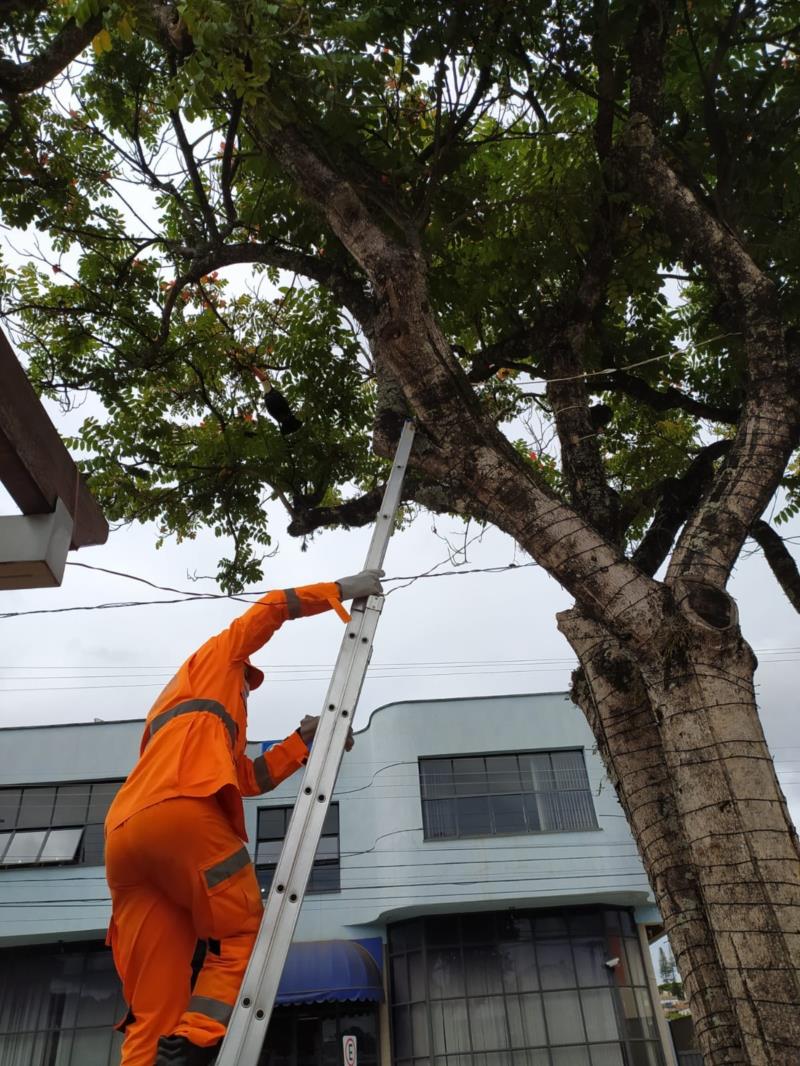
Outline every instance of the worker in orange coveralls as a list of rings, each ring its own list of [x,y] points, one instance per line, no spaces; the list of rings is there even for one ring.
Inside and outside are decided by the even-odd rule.
[[[248,660],[286,620],[334,609],[345,619],[350,619],[340,601],[382,593],[379,570],[368,570],[338,581],[270,592],[185,661],[148,713],[138,762],[114,800],[106,819],[106,871],[113,901],[108,939],[130,1011],[120,1028],[125,1028],[121,1066],[205,1066],[215,1060],[260,924],[263,906],[254,867],[246,846],[242,797],[267,793],[304,764],[319,718],[306,716],[296,732],[252,761],[245,753],[248,694],[262,683],[264,674]],[[211,945],[192,990],[191,962],[198,938]]]

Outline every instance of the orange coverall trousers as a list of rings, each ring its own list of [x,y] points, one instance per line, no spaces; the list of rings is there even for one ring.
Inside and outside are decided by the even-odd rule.
[[[196,798],[175,797],[142,809],[108,834],[105,863],[115,911],[108,938],[130,1012],[122,1051],[121,1066],[153,1066],[159,1036],[176,1033],[203,1047],[217,1043],[224,1034],[258,930],[264,905],[250,855],[213,796]],[[219,941],[219,954],[209,949],[193,990],[190,986],[192,957],[198,938]]]

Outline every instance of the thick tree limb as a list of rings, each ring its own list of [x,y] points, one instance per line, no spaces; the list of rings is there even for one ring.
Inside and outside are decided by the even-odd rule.
[[[715,470],[715,462],[729,450],[731,442],[727,440],[719,440],[703,449],[680,478],[668,480],[661,485],[660,503],[649,528],[633,555],[633,561],[646,573],[651,576],[656,572],[668,555],[678,531],[698,504],[713,478]]]
[[[42,88],[62,71],[87,47],[103,26],[102,15],[95,15],[80,27],[73,19],[69,19],[43,52],[27,62],[20,65],[6,58],[0,58],[0,92],[11,94],[26,94]]]
[[[751,536],[759,544],[776,579],[793,607],[800,613],[800,570],[780,535],[765,521],[760,519],[753,524],[750,532]]]
[[[590,380],[592,391],[606,390],[612,392],[618,392],[640,401],[655,411],[681,410],[700,418],[720,423],[737,424],[740,414],[739,408],[711,404],[697,399],[672,386],[660,391],[636,376],[625,371],[621,370],[603,376],[597,375]]]
[[[621,142],[621,156],[638,196],[657,212],[666,231],[683,245],[687,258],[702,265],[724,296],[740,310],[748,370],[747,399],[728,459],[703,503],[688,522],[673,555],[666,580],[670,582],[680,575],[724,586],[748,532],[764,510],[800,437],[800,362],[796,351],[788,349],[773,283],[756,264],[733,233],[715,219],[669,166],[657,145],[650,121],[640,115],[633,117]]]

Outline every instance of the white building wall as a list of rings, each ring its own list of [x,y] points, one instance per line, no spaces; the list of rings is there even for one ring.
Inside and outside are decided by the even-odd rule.
[[[341,892],[305,897],[296,939],[308,940],[377,935],[387,922],[425,912],[561,905],[600,902],[637,908],[638,921],[658,922],[651,893],[622,812],[593,747],[593,738],[581,713],[563,693],[392,703],[373,712],[365,728],[356,734],[355,750],[345,756],[333,799],[340,804]],[[423,756],[492,753],[583,747],[599,828],[592,831],[530,834],[424,842],[417,759]],[[0,870],[0,944],[103,936],[111,909],[102,868],[68,867]],[[0,734],[0,785],[61,783],[125,777],[137,759],[142,721],[3,730]],[[246,801],[247,829],[254,849],[258,806],[292,804],[300,782],[300,773],[267,796]]]

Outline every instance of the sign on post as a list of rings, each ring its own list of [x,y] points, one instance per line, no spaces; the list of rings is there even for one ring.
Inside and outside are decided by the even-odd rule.
[[[357,1038],[353,1035],[345,1035],[343,1038],[343,1060],[344,1066],[357,1066]]]

